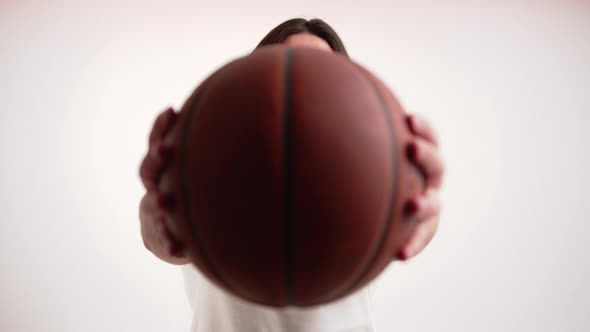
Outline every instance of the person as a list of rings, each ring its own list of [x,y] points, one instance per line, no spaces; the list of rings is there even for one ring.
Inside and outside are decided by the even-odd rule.
[[[194,312],[192,332],[256,332],[260,331],[297,332],[357,332],[374,331],[372,313],[372,294],[370,285],[336,302],[309,308],[292,308],[274,309],[250,303],[227,293],[215,286],[198,272],[189,259],[183,255],[182,245],[174,241],[163,220],[166,213],[174,204],[171,198],[158,191],[158,178],[174,151],[163,143],[163,137],[174,124],[177,114],[171,107],[158,115],[153,125],[148,141],[148,150],[140,166],[140,177],[147,191],[140,202],[140,217],[141,233],[145,247],[160,259],[171,264],[181,265],[189,300]],[[405,210],[417,223],[416,229],[399,251],[391,254],[394,260],[407,260],[415,256],[424,249],[434,236],[438,227],[440,210],[439,192],[444,172],[444,165],[439,151],[437,135],[429,122],[423,117],[416,114],[407,114],[406,123],[415,138],[406,147],[409,158],[422,172],[426,180],[426,190],[405,203]],[[295,47],[312,47],[349,56],[337,33],[324,20],[295,18],[284,22],[270,31],[256,47],[280,43]]]

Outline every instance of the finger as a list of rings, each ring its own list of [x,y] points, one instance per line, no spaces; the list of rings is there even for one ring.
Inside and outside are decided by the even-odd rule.
[[[408,241],[404,244],[396,255],[396,258],[403,260],[407,260],[414,257],[420,253],[430,242],[433,238],[436,233],[438,226],[438,216],[434,216],[418,225],[410,237]]]
[[[149,155],[149,152],[144,158],[141,163],[139,171],[139,175],[142,182],[144,186],[148,191],[156,189],[156,182],[158,171],[157,166]]]
[[[410,211],[408,217],[410,221],[417,223],[416,227],[408,239],[396,254],[396,257],[401,260],[406,260],[415,256],[430,242],[437,230],[441,204],[438,191],[434,190],[429,190],[424,194],[412,199],[406,204],[405,211]]]
[[[162,206],[166,204],[167,196],[154,191],[145,194],[140,204],[140,215],[142,230],[142,235],[146,248],[158,256],[171,256],[169,253],[173,251],[174,247],[164,220],[166,213],[166,209]]]
[[[169,107],[166,110],[159,114],[154,122],[152,129],[149,136],[149,145],[152,145],[154,141],[158,140],[163,138],[171,127],[176,116],[173,108]]]
[[[417,138],[408,144],[408,154],[410,159],[415,163],[425,176],[426,182],[426,187],[440,188],[442,184],[442,179],[444,171],[444,163],[440,155],[436,146],[426,140],[419,138]]]
[[[152,159],[149,153],[144,157],[140,166],[139,173],[140,178],[143,184],[147,191],[151,191],[157,189],[157,182],[159,171],[161,167],[158,162]]]
[[[159,220],[158,221],[155,233],[157,234],[159,242],[167,257],[168,256],[179,258],[184,258],[187,256],[185,252],[184,247],[177,238],[173,234],[168,227],[164,217]]]
[[[140,226],[142,239],[145,246],[148,250],[157,255],[160,251],[158,243],[157,238],[153,225],[154,219],[150,219],[150,216],[144,212],[148,199],[145,195],[142,201],[140,209]]]
[[[155,161],[161,166],[168,160],[172,152],[172,148],[164,143],[161,139],[159,139],[154,141],[148,152],[151,158]]]
[[[404,261],[410,259],[418,254],[418,243],[424,242],[422,241],[427,235],[428,228],[426,224],[419,224],[414,230],[409,240],[404,244],[396,255],[397,258]]]
[[[167,209],[163,208],[165,199],[163,194],[159,192],[155,191],[150,191],[145,194],[140,203],[140,218],[143,220],[149,220],[160,219],[164,217],[166,210]]]
[[[159,175],[165,164],[172,154],[172,149],[160,142],[156,142],[150,147],[140,166],[140,177],[145,187],[148,191],[156,188]]]
[[[188,256],[188,255],[184,249],[183,247],[174,247],[171,252],[171,256],[178,258],[187,258]]]
[[[433,145],[438,146],[438,136],[430,123],[425,117],[415,114],[406,115],[406,120],[411,131],[416,135],[417,135],[433,144]]]
[[[172,251],[173,244],[171,239],[169,236],[168,230],[163,218],[159,219],[156,225],[156,233],[158,237],[158,239],[165,253],[169,256]]]
[[[172,233],[168,227],[167,226],[164,232],[169,242],[170,246],[168,252],[169,255],[172,256],[179,258],[182,258],[186,256],[184,252],[184,247],[180,242],[176,236]]]
[[[145,194],[140,203],[140,218],[143,220],[158,220],[163,218],[165,214],[171,211],[174,205],[174,201],[171,195],[164,194],[160,192],[156,191],[150,191]]]
[[[433,217],[440,213],[441,204],[438,190],[431,189],[426,191],[426,193],[410,200],[407,204],[405,211],[409,211],[408,219],[418,223],[420,223]]]
[[[432,240],[436,234],[438,229],[440,218],[440,214],[436,214],[438,215],[431,217],[432,220],[428,222],[429,226],[429,231],[428,235],[425,239],[425,241],[422,246],[423,248],[427,246]]]
[[[153,253],[153,251],[143,235],[142,236],[143,243],[146,249]]]

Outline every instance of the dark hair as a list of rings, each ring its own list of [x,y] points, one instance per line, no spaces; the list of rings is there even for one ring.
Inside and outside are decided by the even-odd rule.
[[[343,43],[337,34],[327,23],[320,19],[307,20],[302,18],[295,18],[286,21],[277,26],[268,33],[257,46],[256,48],[266,45],[277,44],[284,42],[290,35],[301,33],[309,33],[317,36],[325,40],[334,52],[339,53],[347,57],[348,55]]]

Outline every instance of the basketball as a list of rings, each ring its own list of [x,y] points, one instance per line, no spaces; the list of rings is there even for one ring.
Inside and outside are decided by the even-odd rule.
[[[195,266],[212,282],[228,292],[248,301],[272,307],[296,306],[307,307],[337,300],[365,286],[386,268],[415,226],[403,213],[404,202],[424,189],[424,178],[407,157],[405,148],[412,136],[404,120],[405,111],[390,90],[375,76],[358,64],[344,56],[316,49],[275,45],[263,47],[218,69],[201,83],[181,108],[177,122],[164,140],[174,148],[173,157],[160,178],[160,190],[174,197],[175,204],[166,221],[173,235],[182,243]]]

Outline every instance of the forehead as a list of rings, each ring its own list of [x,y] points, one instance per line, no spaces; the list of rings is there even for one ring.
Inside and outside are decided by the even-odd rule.
[[[290,36],[282,43],[289,46],[296,46],[316,48],[332,52],[332,50],[327,42],[321,38],[312,34],[306,33],[297,33]]]

